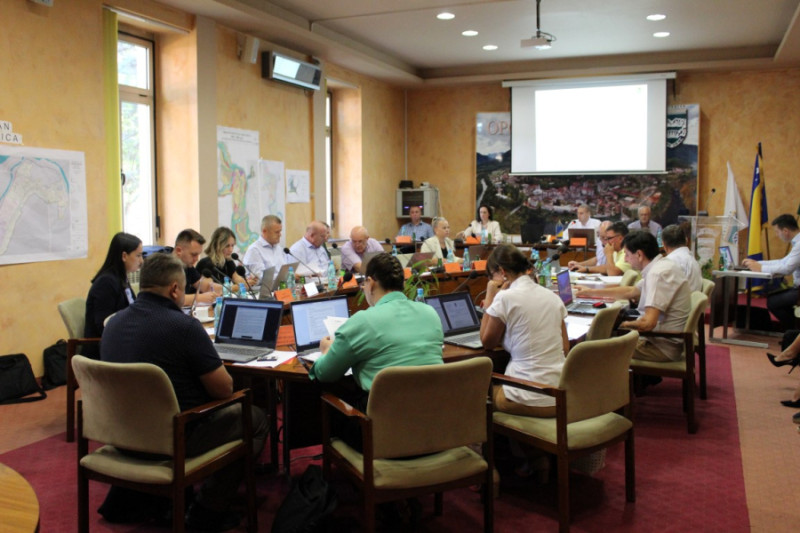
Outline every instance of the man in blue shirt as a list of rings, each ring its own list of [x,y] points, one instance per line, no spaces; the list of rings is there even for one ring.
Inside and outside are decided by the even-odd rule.
[[[404,236],[415,237],[416,241],[420,242],[434,236],[434,233],[431,225],[421,220],[422,211],[420,206],[411,206],[409,209],[409,216],[411,221],[405,224],[401,227],[398,235]]]

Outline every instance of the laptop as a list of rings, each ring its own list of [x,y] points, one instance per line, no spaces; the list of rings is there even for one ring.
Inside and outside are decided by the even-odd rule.
[[[720,256],[725,258],[725,264],[730,266],[728,268],[736,271],[751,270],[743,264],[735,264],[733,258],[732,252],[729,246],[719,246],[719,252]]]
[[[489,251],[486,246],[482,245],[473,245],[468,247],[469,255],[471,261],[480,260],[484,260],[488,259]]]
[[[424,262],[424,264],[418,266],[423,270],[427,269],[428,263],[434,254],[429,252],[417,252],[412,254],[405,266],[409,268],[414,268],[419,262]]]
[[[276,344],[283,311],[283,302],[277,301],[267,301],[232,298],[224,298],[220,309],[215,310],[220,316],[215,332],[215,347],[221,359],[225,361],[244,363],[266,356],[273,352]]]
[[[544,234],[544,223],[531,223],[521,224],[520,230],[522,243],[527,244],[533,244],[539,242]]]
[[[292,302],[291,309],[292,322],[294,327],[295,347],[298,355],[304,355],[318,351],[321,339],[329,334],[323,322],[326,317],[350,318],[346,295],[325,298],[317,298]]]
[[[457,292],[453,293],[426,297],[426,303],[435,309],[439,316],[444,334],[444,343],[475,349],[481,348],[482,344],[480,340],[480,324],[472,302],[470,292]]]
[[[574,301],[573,296],[570,279],[570,272],[567,268],[557,273],[557,279],[558,293],[568,312],[576,314],[595,315],[599,312],[600,308],[594,307],[598,300],[580,300]]]
[[[261,284],[259,293],[258,298],[260,300],[268,300],[273,299],[272,292],[274,273],[275,275],[275,267],[273,266],[264,270],[261,277]]]
[[[378,252],[365,252],[362,257],[361,263],[360,264],[359,273],[364,274],[366,273],[367,266],[372,259],[378,255],[385,252],[382,251]]]
[[[281,282],[286,282],[288,278],[288,269],[291,267],[296,274],[299,262],[294,262],[292,263],[287,263],[281,266],[280,270],[278,272],[274,277],[272,285],[272,291],[278,290]]]

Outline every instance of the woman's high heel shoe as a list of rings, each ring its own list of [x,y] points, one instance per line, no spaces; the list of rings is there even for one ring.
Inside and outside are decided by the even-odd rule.
[[[780,361],[776,361],[776,356],[767,352],[768,361],[769,360],[773,366],[779,367],[787,365],[793,365],[789,372],[790,374],[794,369],[800,362],[800,358],[797,356],[791,359]]]
[[[783,400],[782,399],[781,404],[788,407],[799,408],[800,408],[800,400]]]

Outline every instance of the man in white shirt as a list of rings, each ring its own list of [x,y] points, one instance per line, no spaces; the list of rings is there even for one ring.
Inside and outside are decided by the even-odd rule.
[[[563,239],[569,239],[569,229],[592,229],[597,230],[601,224],[600,220],[591,217],[591,212],[590,207],[586,204],[580,204],[577,209],[577,219],[572,220],[562,234]]]
[[[662,231],[662,227],[656,222],[651,219],[651,208],[647,206],[641,206],[638,210],[638,220],[628,225],[629,230],[633,231],[636,230],[640,230],[648,232],[657,237],[659,231]]]
[[[597,242],[595,256],[581,262],[571,260],[568,264],[568,268],[575,271],[582,270],[589,267],[596,266],[606,266],[607,258],[606,248],[609,248],[609,255],[613,254],[613,247],[610,246],[606,237],[606,232],[613,223],[610,221],[602,221],[597,230]]]
[[[297,274],[305,276],[313,275],[318,276],[326,276],[329,260],[327,253],[323,245],[327,231],[325,226],[322,222],[314,221],[309,224],[303,237],[293,244],[290,248],[291,255],[301,262],[297,270]]]
[[[260,282],[263,272],[270,267],[275,267],[276,271],[280,269],[285,263],[289,262],[281,244],[282,222],[280,218],[274,215],[268,215],[262,218],[261,227],[261,236],[248,249],[245,254],[243,262],[249,272],[258,277]]]
[[[794,306],[798,305],[798,289],[800,282],[800,230],[796,221],[790,214],[782,214],[774,219],[771,224],[777,236],[784,242],[791,243],[791,248],[789,252],[783,259],[759,261],[752,259],[745,259],[743,262],[751,271],[785,275],[792,275],[794,284],[793,288],[772,293],[768,296],[767,305],[769,311],[779,319],[782,329],[786,330],[795,328]]]
[[[702,276],[700,267],[687,245],[686,234],[680,226],[674,224],[666,227],[662,232],[662,240],[664,249],[667,253],[666,257],[676,263],[684,273],[686,277],[691,291],[702,291]]]
[[[367,229],[362,226],[355,226],[350,233],[350,240],[342,246],[341,250],[342,258],[342,268],[348,271],[357,272],[361,270],[364,254],[368,252],[384,252],[383,247],[377,240],[370,238]]]

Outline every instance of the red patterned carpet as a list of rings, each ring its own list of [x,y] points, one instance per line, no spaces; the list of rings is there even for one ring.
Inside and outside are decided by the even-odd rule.
[[[624,496],[624,469],[621,444],[609,450],[605,468],[593,476],[572,474],[572,530],[576,532],[659,531],[750,532],[744,487],[736,412],[728,348],[708,346],[709,400],[696,400],[699,428],[697,435],[688,435],[681,407],[679,381],[667,380],[637,399],[636,462],[637,502],[626,504]],[[42,533],[77,531],[76,504],[76,447],[58,435],[1,455],[0,461],[20,472],[32,485],[40,500]],[[500,498],[495,501],[495,531],[557,531],[555,484],[538,485],[533,480],[517,478],[513,473],[513,463],[502,455],[504,446],[500,443],[498,463],[502,478]],[[478,494],[466,489],[446,494],[443,517],[433,517],[432,498],[423,498],[423,518],[416,531],[431,532],[482,531],[482,512]],[[259,496],[263,501],[259,509],[259,531],[268,531],[277,508],[287,491],[288,481],[271,475],[258,478]],[[167,531],[151,525],[114,525],[106,523],[95,512],[107,490],[106,486],[91,483],[92,531],[136,532]],[[345,531],[357,523],[357,496],[346,487],[340,487],[340,506],[334,531]],[[299,459],[292,465],[293,473],[301,472],[310,459]]]

